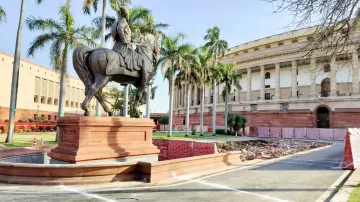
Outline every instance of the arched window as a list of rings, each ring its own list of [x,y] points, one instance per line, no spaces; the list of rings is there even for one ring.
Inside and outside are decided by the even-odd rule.
[[[267,72],[265,75],[265,79],[270,79],[270,75],[271,77],[270,72]]]
[[[324,67],[324,72],[330,72],[331,70],[331,68],[329,64],[326,64]]]

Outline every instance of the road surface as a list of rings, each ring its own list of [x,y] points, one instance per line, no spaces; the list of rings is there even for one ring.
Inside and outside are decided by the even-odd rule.
[[[154,187],[138,188],[121,188],[109,191],[80,191],[77,188],[65,186],[37,188],[35,192],[27,188],[18,188],[13,190],[8,188],[3,191],[0,185],[0,197],[2,202],[9,201],[39,202],[44,201],[64,201],[68,202],[77,201],[105,201],[109,202],[118,201],[122,202],[143,201],[154,201],[158,202],[167,201],[179,201],[184,202],[189,201],[202,201],[206,202],[233,201],[269,202],[294,201],[316,201],[344,172],[340,167],[343,155],[343,150],[344,146],[342,142],[337,142],[336,145],[325,149],[304,154],[296,155],[286,159],[253,165],[246,167],[235,166],[234,169],[195,179],[190,176],[173,176],[184,181],[174,185],[167,185]],[[68,193],[52,193],[51,190],[61,190]]]

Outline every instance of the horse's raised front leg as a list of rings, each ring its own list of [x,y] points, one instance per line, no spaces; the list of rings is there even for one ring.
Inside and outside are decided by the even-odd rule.
[[[107,76],[99,74],[96,74],[95,77],[95,81],[93,84],[89,89],[87,94],[82,104],[82,109],[85,111],[84,116],[89,116],[90,114],[88,108],[87,110],[87,105],[92,98],[99,92],[99,90],[106,86],[111,79],[111,76]]]

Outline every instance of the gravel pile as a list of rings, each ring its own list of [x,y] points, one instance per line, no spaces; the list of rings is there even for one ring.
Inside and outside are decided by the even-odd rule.
[[[329,143],[316,142],[306,141],[282,140],[268,140],[270,141],[262,140],[253,140],[249,141],[239,141],[233,142],[217,143],[217,148],[219,153],[224,153],[230,151],[241,151],[240,157],[242,161],[257,159],[270,159],[275,158],[304,151],[325,146],[330,145]]]

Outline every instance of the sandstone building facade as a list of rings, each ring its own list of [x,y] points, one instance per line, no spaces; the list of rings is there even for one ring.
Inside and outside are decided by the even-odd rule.
[[[50,69],[30,62],[25,60],[21,60],[20,65],[17,102],[17,108],[15,120],[24,120],[30,118],[36,120],[38,117],[47,120],[57,120],[57,114],[59,101],[60,79],[60,74]],[[13,64],[14,57],[0,51],[0,84],[1,88],[0,103],[0,119],[3,121],[9,118],[9,112],[11,88]],[[84,85],[79,79],[68,76],[66,86],[65,115],[82,115],[81,103],[84,98]],[[90,107],[94,112],[96,102],[94,98],[90,103]]]
[[[334,55],[319,55],[311,57],[306,57],[302,48],[312,40],[314,28],[308,28],[276,35],[250,42],[228,49],[221,61],[226,64],[235,63],[237,70],[242,72],[243,76],[240,82],[243,89],[239,90],[233,87],[229,98],[229,112],[247,117],[249,126],[294,127],[314,127],[323,128],[360,127],[359,65],[359,44],[354,43],[346,47],[346,53]],[[175,89],[174,112],[174,127],[184,125],[185,113],[185,88],[183,90]],[[190,86],[190,124],[197,125],[200,119],[200,89],[194,86]],[[217,88],[217,126],[224,126],[224,118],[225,104],[221,94],[225,84],[219,84]],[[211,126],[212,98],[212,90],[210,86],[205,88],[204,122],[205,126]]]

